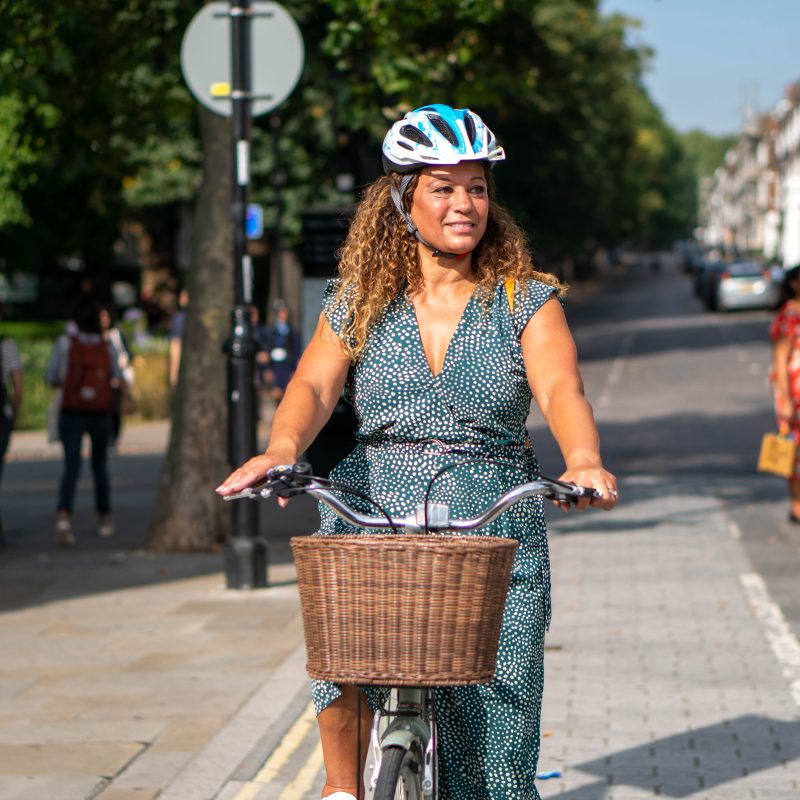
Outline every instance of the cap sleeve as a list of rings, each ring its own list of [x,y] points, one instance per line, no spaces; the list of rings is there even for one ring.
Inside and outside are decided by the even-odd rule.
[[[514,293],[514,306],[512,317],[516,334],[519,338],[530,320],[534,315],[551,297],[555,296],[564,307],[564,299],[559,296],[557,288],[537,280],[528,280],[524,284],[516,283]]]
[[[780,310],[771,324],[769,333],[770,337],[773,341],[784,338],[794,339],[797,334],[798,324],[800,317],[794,309],[785,304]]]
[[[331,328],[337,336],[342,337],[347,319],[347,306],[337,296],[341,283],[341,279],[337,278],[333,278],[328,281],[323,294],[322,303],[322,309],[326,319]]]

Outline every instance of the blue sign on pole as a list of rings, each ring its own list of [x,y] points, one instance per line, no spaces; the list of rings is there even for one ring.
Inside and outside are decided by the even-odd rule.
[[[261,205],[252,203],[247,206],[245,230],[246,230],[246,237],[250,240],[260,239],[263,235],[263,209]]]

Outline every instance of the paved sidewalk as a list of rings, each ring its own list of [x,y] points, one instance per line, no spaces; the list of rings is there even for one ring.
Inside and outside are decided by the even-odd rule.
[[[561,775],[538,783],[542,797],[570,800],[637,800],[662,796],[698,800],[796,800],[800,795],[800,646],[766,596],[760,578],[752,573],[731,523],[716,498],[696,494],[695,488],[653,479],[623,482],[624,504],[612,515],[550,515],[554,590],[554,621],[546,643],[546,682],[539,772]],[[215,796],[221,800],[315,800],[322,782],[322,765],[316,731],[299,693],[295,704],[298,720],[277,751],[255,750],[247,762],[251,775],[241,768]]]
[[[120,455],[133,454],[163,454],[169,434],[169,421],[163,420],[146,422],[126,423],[123,427],[117,451]],[[46,430],[37,431],[18,431],[13,434],[7,456],[9,461],[18,460],[60,459],[63,453],[60,441],[49,442]]]
[[[127,425],[111,467],[118,472],[114,493],[118,535],[104,541],[82,529],[76,550],[57,550],[53,544],[51,510],[61,457],[59,444],[48,445],[44,431],[15,433],[3,486],[10,545],[0,552],[0,799],[26,800],[145,799],[156,797],[172,784],[179,791],[181,772],[200,753],[203,761],[189,770],[191,781],[210,788],[225,781],[249,752],[282,720],[303,673],[302,635],[292,567],[276,541],[269,589],[242,593],[225,590],[221,554],[155,555],[140,550],[168,433],[165,422]],[[91,481],[81,480],[78,502],[82,518],[88,516]],[[189,789],[186,797],[210,796],[211,789]],[[215,755],[215,743],[223,742],[222,752]]]
[[[800,647],[787,626],[780,627],[780,612],[769,604],[759,576],[752,573],[733,527],[716,499],[697,495],[690,486],[652,479],[623,483],[625,502],[611,517],[573,518],[559,524],[552,548],[555,595],[554,622],[548,639],[541,770],[562,772],[563,778],[541,782],[542,798],[557,796],[577,800],[666,797],[711,800],[758,798],[781,800],[800,797]]]

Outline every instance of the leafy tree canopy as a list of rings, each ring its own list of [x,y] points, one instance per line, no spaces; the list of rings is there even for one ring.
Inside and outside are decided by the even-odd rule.
[[[306,205],[351,203],[354,194],[336,189],[336,174],[350,173],[359,187],[377,175],[379,144],[388,124],[410,108],[432,101],[470,106],[486,118],[508,150],[510,160],[496,171],[503,198],[530,232],[535,248],[555,253],[577,253],[593,245],[648,240],[688,226],[687,173],[705,163],[703,134],[675,135],[641,86],[641,75],[650,54],[627,45],[624,32],[634,22],[620,15],[604,16],[595,0],[289,0],[284,4],[299,22],[306,44],[306,67],[299,88],[276,112],[253,121],[253,198],[267,206],[266,226],[275,225],[280,199],[289,240],[299,232],[298,211]],[[180,40],[199,3],[195,0],[92,0],[75,6],[51,0],[0,0],[4,24],[0,40],[0,251],[9,260],[50,269],[59,256],[79,253],[90,268],[101,270],[109,265],[122,219],[142,219],[146,225],[164,224],[160,208],[193,201],[199,183],[200,150],[195,103],[183,84],[179,63]]]
[[[699,130],[691,130],[680,136],[683,149],[695,175],[698,178],[712,175],[716,169],[722,164],[726,152],[738,142],[740,137],[738,135],[718,136],[711,135]]]

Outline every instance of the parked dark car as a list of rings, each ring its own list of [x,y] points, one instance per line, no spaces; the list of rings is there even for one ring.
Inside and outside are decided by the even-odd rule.
[[[702,248],[695,243],[688,243],[683,250],[683,267],[684,271],[690,274],[695,275],[704,268],[702,267],[706,262],[706,256]]]
[[[693,285],[695,295],[710,309],[713,303],[713,295],[719,274],[729,265],[724,262],[719,260],[703,260],[696,265],[693,271]]]

